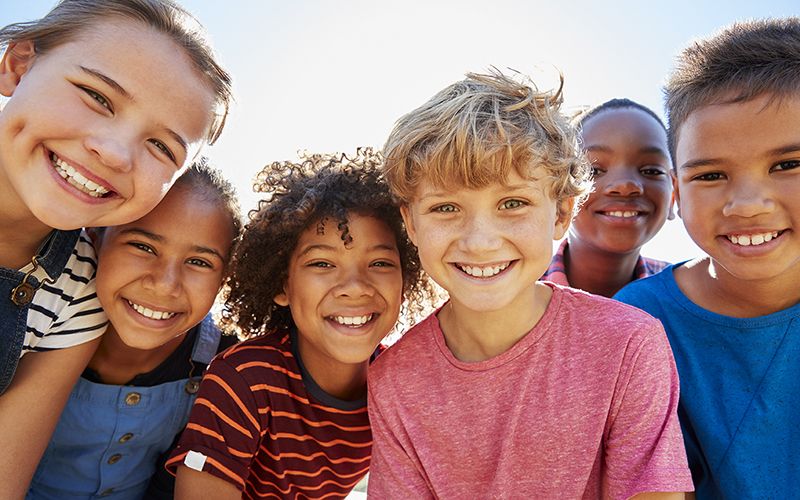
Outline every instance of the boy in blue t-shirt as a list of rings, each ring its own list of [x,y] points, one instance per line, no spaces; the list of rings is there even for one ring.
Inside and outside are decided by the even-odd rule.
[[[708,39],[696,42],[682,53],[666,88],[675,195],[687,231],[707,256],[668,268],[660,274],[628,285],[614,297],[643,309],[662,320],[674,352],[681,382],[680,417],[698,498],[797,498],[800,475],[800,392],[797,385],[800,376],[800,237],[796,232],[800,215],[800,17],[738,23]]]

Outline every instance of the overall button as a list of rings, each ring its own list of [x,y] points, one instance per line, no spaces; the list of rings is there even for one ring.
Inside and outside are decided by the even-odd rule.
[[[138,404],[141,400],[141,396],[139,393],[135,392],[130,392],[125,398],[125,403],[130,406],[134,406]]]
[[[116,463],[122,458],[121,454],[115,454],[111,456],[110,456],[107,462],[110,465],[112,465]]]
[[[189,394],[196,394],[198,391],[200,383],[200,381],[196,379],[191,379],[186,383],[185,387],[185,391]]]
[[[133,438],[134,434],[130,433],[126,433],[119,438],[119,443],[125,443],[131,439]]]

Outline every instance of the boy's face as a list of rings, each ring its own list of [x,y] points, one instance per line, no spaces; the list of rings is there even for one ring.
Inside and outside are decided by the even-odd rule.
[[[274,298],[277,304],[289,307],[298,331],[298,346],[304,363],[315,378],[336,373],[348,373],[338,370],[344,365],[364,364],[368,360],[381,340],[390,332],[397,320],[401,306],[403,282],[400,257],[394,234],[386,223],[374,217],[348,213],[348,229],[353,241],[345,246],[336,220],[329,219],[313,224],[302,233],[290,258],[287,280],[283,292]]]
[[[513,172],[504,184],[498,183],[476,190],[460,188],[442,189],[424,180],[418,186],[415,199],[401,210],[410,237],[418,249],[423,269],[448,292],[452,301],[471,310],[483,312],[509,310],[511,314],[519,304],[533,288],[535,282],[547,268],[552,255],[553,240],[562,237],[569,223],[571,200],[562,203],[563,217],[559,217],[557,202],[549,197],[549,182],[545,180],[544,170],[540,168],[533,172],[538,180],[528,180]]]
[[[666,132],[656,120],[646,113],[636,108],[607,109],[587,120],[582,126],[582,140],[594,172],[594,189],[574,220],[570,232],[570,242],[587,245],[599,251],[624,254],[637,251],[660,230],[666,220],[671,202],[670,159],[667,144]]]
[[[0,114],[0,202],[6,210],[31,215],[47,226],[63,229],[116,225],[138,219],[154,208],[203,142],[211,121],[214,98],[184,52],[167,36],[132,21],[109,19],[79,33],[72,41],[57,46],[43,54],[34,54],[31,42],[13,43],[0,62],[0,93],[11,97]]]
[[[218,202],[193,192],[190,187],[179,185],[172,189],[158,206],[146,216],[129,224],[107,228],[96,242],[98,253],[97,294],[119,338],[127,346],[139,349],[154,349],[180,336],[202,320],[210,309],[220,288],[233,236],[233,228],[230,216]]]
[[[741,280],[768,280],[779,276],[800,278],[800,238],[796,231],[800,225],[800,97],[770,100],[772,96],[766,95],[745,102],[704,106],[692,112],[679,130],[676,146],[676,198],[680,214],[691,237],[712,259],[728,273]]]

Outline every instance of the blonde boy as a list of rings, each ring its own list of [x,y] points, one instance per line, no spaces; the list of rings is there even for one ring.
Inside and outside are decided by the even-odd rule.
[[[498,73],[486,75],[469,74],[464,81],[453,84],[398,121],[385,146],[387,180],[399,201],[410,238],[417,245],[423,268],[450,294],[450,300],[380,357],[369,374],[369,410],[374,439],[369,493],[377,498],[629,498],[645,492],[680,492],[692,489],[676,414],[679,384],[665,334],[656,320],[626,305],[553,284],[537,283],[552,256],[552,245],[568,228],[576,198],[584,192],[587,174],[572,132],[559,112],[561,92],[547,93]]]
[[[681,379],[680,417],[698,498],[798,498],[800,427],[800,362],[800,238],[796,232],[800,224],[800,17],[736,24],[684,50],[666,87],[670,145],[674,162],[673,177],[679,213],[690,236],[708,255],[669,268],[655,277],[628,286],[618,293],[617,298],[646,310],[662,321],[673,349]]]

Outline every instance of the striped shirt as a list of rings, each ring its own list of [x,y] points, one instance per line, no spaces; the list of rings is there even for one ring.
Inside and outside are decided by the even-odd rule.
[[[167,469],[174,473],[190,451],[204,455],[202,470],[233,484],[243,492],[243,498],[343,498],[367,472],[370,463],[372,440],[365,399],[357,401],[343,401],[326,394],[306,372],[298,355],[293,333],[281,332],[262,336],[240,343],[215,358],[205,375],[187,426],[175,451],[167,462]]]
[[[97,338],[106,330],[107,318],[97,298],[94,279],[97,266],[95,253],[91,241],[85,231],[81,231],[80,236],[64,268],[54,283],[45,282],[35,294],[28,312],[26,332],[21,357],[29,352],[47,351],[75,346]],[[47,276],[40,267],[34,275],[40,278]],[[26,274],[32,267],[32,263],[19,270]]]
[[[540,279],[553,282],[563,286],[571,286],[567,278],[564,259],[568,246],[568,240],[564,239],[552,259],[548,268]],[[671,264],[658,260],[640,256],[638,258],[631,281],[633,281],[656,274]]]

